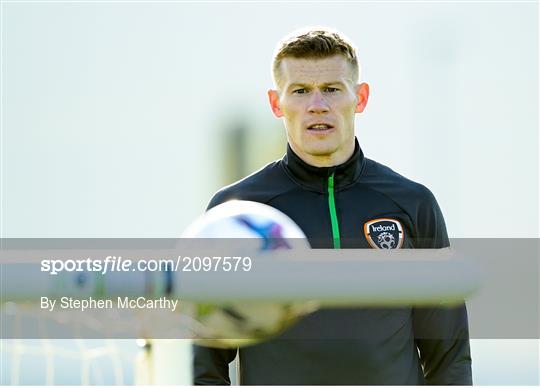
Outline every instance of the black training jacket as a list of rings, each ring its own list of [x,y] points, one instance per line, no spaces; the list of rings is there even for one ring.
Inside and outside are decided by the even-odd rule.
[[[471,385],[472,381],[467,316],[465,305],[457,307],[353,308],[322,309],[304,318],[276,339],[239,349],[240,363],[240,383],[247,385],[421,385],[426,384],[449,385]],[[288,147],[286,156],[242,180],[219,191],[210,202],[209,208],[232,199],[250,200],[266,204],[283,211],[300,226],[314,248],[441,248],[449,245],[444,219],[435,198],[426,187],[407,179],[381,164],[365,158],[356,140],[354,155],[346,162],[336,167],[320,168],[306,164]],[[237,351],[194,346],[194,383],[198,385],[213,385],[230,384],[228,365],[236,356]]]

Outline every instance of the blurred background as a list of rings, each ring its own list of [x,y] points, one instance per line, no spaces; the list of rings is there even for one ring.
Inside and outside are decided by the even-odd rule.
[[[343,32],[357,45],[363,80],[370,84],[372,94],[365,113],[356,117],[356,132],[365,155],[432,189],[444,213],[451,238],[535,238],[539,237],[538,182],[538,2],[405,2],[252,3],[206,2],[9,2],[1,3],[1,205],[0,236],[4,238],[40,237],[61,238],[84,237],[178,237],[187,225],[203,212],[214,191],[284,155],[285,139],[282,123],[271,115],[265,92],[272,87],[270,65],[276,42],[292,30],[310,25],[325,25]],[[539,340],[472,340],[475,384],[539,384]],[[1,384],[13,383],[8,344],[4,340]],[[120,341],[115,345],[123,359],[132,360],[139,348],[131,341]],[[74,368],[54,377],[56,383],[79,384],[80,373]],[[20,381],[27,384],[47,382],[35,359],[33,372]],[[119,381],[105,374],[91,383],[113,384]],[[127,373],[122,383],[133,383],[133,373]],[[67,350],[80,345],[63,343]]]

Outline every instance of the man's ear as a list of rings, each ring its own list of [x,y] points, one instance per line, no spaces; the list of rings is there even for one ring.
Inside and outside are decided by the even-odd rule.
[[[356,113],[362,113],[364,110],[367,104],[369,96],[369,86],[367,83],[363,83],[356,86],[356,93],[358,100],[355,110]]]
[[[280,108],[279,103],[279,96],[277,90],[269,90],[268,92],[268,96],[271,109],[274,115],[278,118],[282,117],[283,113]]]

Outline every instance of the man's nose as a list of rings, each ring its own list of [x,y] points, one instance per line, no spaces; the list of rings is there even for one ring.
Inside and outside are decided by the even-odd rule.
[[[329,111],[329,107],[326,100],[320,91],[314,91],[312,95],[312,97],[309,103],[308,108],[309,113],[314,113],[316,114],[325,113]]]

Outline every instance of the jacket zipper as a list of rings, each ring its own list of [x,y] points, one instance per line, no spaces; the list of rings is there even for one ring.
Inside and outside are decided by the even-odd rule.
[[[340,249],[341,245],[339,227],[335,204],[334,189],[334,172],[328,178],[328,203],[332,228],[333,244],[334,249]]]

